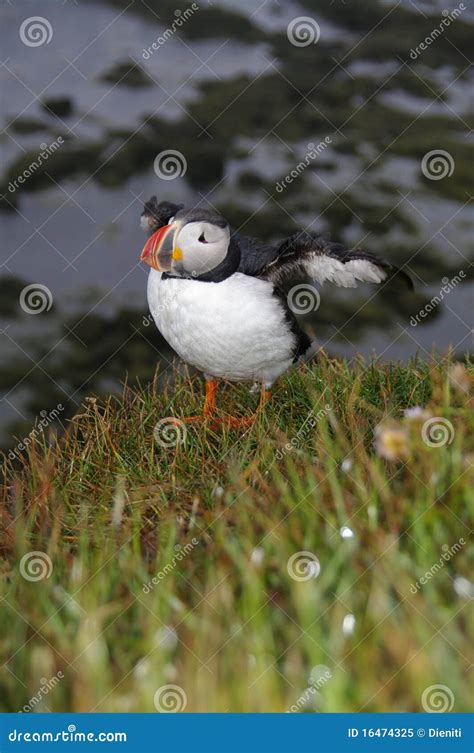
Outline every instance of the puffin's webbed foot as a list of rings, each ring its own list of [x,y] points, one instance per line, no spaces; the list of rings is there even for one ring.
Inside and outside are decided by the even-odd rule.
[[[200,415],[189,416],[182,419],[185,423],[194,423],[200,421],[208,421],[213,415],[216,408],[216,402],[217,380],[213,379],[207,379],[205,385],[205,400],[202,414]]]
[[[271,396],[271,390],[262,387],[261,390],[259,403],[255,412],[251,416],[245,417],[240,417],[229,415],[217,419],[220,424],[233,429],[246,429],[251,427],[255,422],[262,411],[267,401]]]
[[[216,404],[217,380],[211,379],[206,380],[206,390],[205,401],[202,415],[185,417],[183,420],[187,423],[193,423],[199,421],[208,422],[211,429],[215,429],[225,427],[233,429],[247,429],[251,427],[263,409],[267,401],[271,396],[271,390],[261,388],[259,403],[257,409],[251,416],[245,417],[234,416],[230,414],[226,414],[222,416],[215,416]]]

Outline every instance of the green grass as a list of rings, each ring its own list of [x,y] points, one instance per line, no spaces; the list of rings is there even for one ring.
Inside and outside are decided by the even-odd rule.
[[[202,380],[177,374],[169,387],[126,388],[122,399],[110,398],[104,405],[91,397],[59,443],[36,440],[19,469],[5,465],[6,482],[1,506],[3,563],[1,568],[0,653],[4,667],[0,677],[1,710],[16,711],[28,704],[46,678],[61,678],[34,709],[58,711],[154,711],[154,691],[166,684],[180,685],[187,697],[186,711],[283,711],[296,704],[307,689],[312,668],[324,664],[330,675],[302,708],[307,711],[420,711],[423,691],[434,683],[449,687],[456,711],[468,710],[473,620],[464,591],[473,569],[469,561],[469,506],[472,502],[473,425],[466,391],[469,371],[444,359],[437,363],[416,361],[406,366],[332,360],[321,354],[313,365],[279,380],[270,403],[246,433],[188,424],[184,442],[166,449],[156,442],[153,429],[161,418],[198,413],[202,398]],[[257,400],[242,386],[224,385],[217,400],[228,412],[250,413]],[[45,552],[52,562],[50,576],[34,582],[21,575],[20,562],[31,551]],[[318,557],[320,575],[298,582],[288,572],[289,557],[304,550]],[[452,442],[429,447],[420,435],[428,415],[449,420]],[[414,585],[459,540],[454,554],[417,590]],[[402,410],[415,405],[426,407],[426,416],[408,419]],[[343,619],[351,613],[356,619],[353,634],[343,634]],[[344,540],[339,530],[349,526],[355,536]]]

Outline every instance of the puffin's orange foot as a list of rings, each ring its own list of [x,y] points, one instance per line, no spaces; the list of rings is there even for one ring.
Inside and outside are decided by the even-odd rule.
[[[212,429],[224,427],[235,429],[246,429],[251,427],[255,421],[256,417],[256,413],[251,416],[246,418],[227,415],[223,417],[216,417],[211,420],[210,425]]]
[[[254,414],[248,417],[239,417],[231,415],[225,415],[221,417],[215,416],[216,400],[217,380],[207,380],[205,401],[202,415],[196,415],[187,417],[183,417],[182,421],[186,423],[194,423],[202,421],[208,423],[211,429],[216,429],[220,427],[226,427],[239,430],[250,428],[255,422],[258,416],[261,412],[266,402],[271,397],[271,391],[266,389],[262,390],[258,407]]]
[[[226,426],[233,429],[248,429],[254,424],[264,407],[266,402],[271,396],[271,390],[262,390],[258,407],[256,411],[249,417],[238,417],[230,415],[226,415],[221,418],[214,418],[212,422],[211,426],[217,425]]]
[[[205,400],[202,414],[185,417],[181,420],[186,423],[194,423],[202,421],[203,422],[207,421],[214,415],[216,404],[216,400],[217,380],[213,380],[207,379],[205,386]]]
[[[207,425],[212,429],[227,427],[235,429],[248,428],[253,425],[257,414],[253,414],[252,416],[246,418],[227,415],[223,417],[213,416],[204,413],[200,415],[188,416],[175,420],[176,423],[182,422],[188,424],[200,422]]]

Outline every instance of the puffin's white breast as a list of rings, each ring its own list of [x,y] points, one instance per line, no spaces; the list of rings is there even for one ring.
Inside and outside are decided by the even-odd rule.
[[[161,273],[151,269],[148,282],[148,303],[156,325],[167,341],[181,358],[207,374],[236,381],[253,380],[271,383],[291,365],[296,338],[286,320],[283,306],[274,294],[272,285],[266,281],[238,273],[221,282],[216,283],[174,278],[161,279]]]

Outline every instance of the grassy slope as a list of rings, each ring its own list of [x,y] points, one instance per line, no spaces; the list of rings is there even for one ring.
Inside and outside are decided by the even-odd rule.
[[[296,702],[307,687],[311,667],[324,664],[333,675],[317,694],[311,694],[308,710],[341,711],[420,710],[423,689],[438,682],[448,686],[455,695],[455,711],[468,708],[469,626],[467,600],[454,593],[453,576],[470,574],[467,544],[415,595],[409,586],[440,559],[444,546],[468,539],[469,459],[474,435],[465,394],[447,380],[448,363],[385,367],[329,360],[323,356],[309,369],[294,372],[278,384],[271,403],[249,432],[214,432],[205,427],[189,426],[185,442],[168,450],[156,444],[152,430],[159,418],[198,412],[201,399],[201,380],[178,376],[175,389],[157,395],[154,388],[126,392],[122,401],[111,398],[104,407],[91,398],[83,414],[73,420],[69,436],[53,449],[35,445],[21,472],[10,474],[0,510],[5,527],[0,644],[3,661],[9,660],[0,682],[4,710],[18,710],[38,691],[42,680],[63,671],[64,677],[37,708],[59,711],[152,711],[155,689],[169,682],[183,687],[190,711],[283,711]],[[405,462],[385,462],[373,448],[373,427],[389,414],[400,420],[404,407],[426,404],[432,415],[447,417],[456,431],[451,445],[427,447],[420,438],[421,422],[402,420],[407,434]],[[51,577],[29,583],[19,574],[19,559],[32,549],[47,552],[53,564]],[[303,550],[316,554],[321,566],[319,577],[297,583],[287,572],[288,557]],[[249,411],[254,401],[244,387],[226,386],[219,396],[227,410]],[[171,562],[165,577],[145,595],[141,587]],[[352,636],[342,634],[343,617],[351,612],[357,619]],[[178,562],[178,551],[194,538],[200,542]],[[356,537],[344,540],[338,530],[349,525]],[[277,450],[293,439],[293,450]]]

